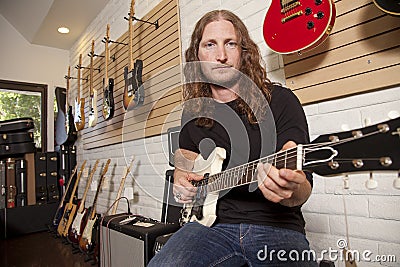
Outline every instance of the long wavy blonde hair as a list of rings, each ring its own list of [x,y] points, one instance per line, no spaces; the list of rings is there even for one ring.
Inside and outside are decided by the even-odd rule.
[[[185,105],[185,109],[195,114],[207,114],[210,116],[203,116],[197,119],[196,124],[200,126],[211,127],[213,124],[212,115],[213,109],[205,102],[200,100],[196,101],[195,99],[206,98],[211,99],[212,95],[210,84],[206,82],[199,82],[198,77],[201,76],[201,69],[197,66],[189,63],[199,61],[198,55],[199,45],[205,28],[210,22],[221,20],[227,20],[233,24],[238,41],[238,44],[241,50],[241,62],[239,71],[244,74],[245,80],[249,81],[259,90],[251,90],[247,88],[240,87],[237,110],[241,114],[246,114],[248,121],[252,124],[258,123],[256,118],[261,119],[271,99],[271,92],[274,85],[267,77],[265,68],[261,64],[261,58],[259,48],[251,38],[247,29],[241,19],[231,12],[226,10],[216,10],[207,13],[197,22],[191,38],[190,45],[185,53],[185,58],[187,63],[184,70],[186,81],[184,88],[183,95],[184,100],[194,99],[190,101],[191,105]],[[260,90],[265,99],[260,102]],[[245,87],[249,87],[249,82],[244,82]]]

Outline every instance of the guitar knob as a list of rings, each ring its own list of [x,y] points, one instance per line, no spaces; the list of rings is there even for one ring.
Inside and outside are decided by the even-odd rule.
[[[318,5],[322,4],[322,0],[315,0],[315,4]]]
[[[314,28],[314,22],[310,21],[308,21],[307,24],[307,29],[311,29]]]
[[[318,11],[320,12],[317,12],[317,17],[318,19],[322,19],[324,17],[324,13],[322,11]]]
[[[310,15],[312,13],[312,9],[309,7],[308,6],[305,10],[305,15]]]

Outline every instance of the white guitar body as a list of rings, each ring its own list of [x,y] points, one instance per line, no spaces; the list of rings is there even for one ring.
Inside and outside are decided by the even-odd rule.
[[[182,213],[181,224],[188,222],[196,221],[208,227],[212,225],[215,221],[217,217],[216,214],[216,207],[219,196],[218,192],[213,193],[208,193],[204,201],[202,211],[202,218],[198,219],[196,215],[192,214],[192,209],[196,207],[196,203],[185,204],[183,208]],[[200,155],[196,158],[193,170],[196,174],[201,175],[209,174],[212,175],[221,172],[223,162],[226,157],[226,152],[224,148],[216,147],[210,155],[207,160],[204,160],[202,156]]]
[[[79,100],[75,99],[75,112],[74,121],[75,123],[79,123],[81,122],[81,118],[80,114],[81,110],[81,104]]]
[[[72,230],[75,235],[75,236],[79,236],[81,234],[80,231],[82,220],[86,212],[87,211],[82,211],[84,212],[78,212],[75,216],[75,218],[72,225]]]
[[[87,244],[90,245],[92,244],[92,239],[91,241],[93,226],[94,228],[94,224],[96,221],[96,216],[95,219],[89,219],[86,224],[86,225],[82,234],[82,238],[83,240],[87,240]]]
[[[91,98],[91,109],[89,115],[89,123],[88,121],[89,127],[93,127],[97,124],[98,120],[98,115],[97,117],[98,112],[97,105],[97,91],[95,91],[94,90],[93,95]]]

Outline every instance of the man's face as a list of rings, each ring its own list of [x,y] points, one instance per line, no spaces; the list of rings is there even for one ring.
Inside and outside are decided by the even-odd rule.
[[[199,61],[210,62],[213,64],[201,64],[202,71],[206,78],[211,82],[228,88],[234,85],[237,81],[239,74],[241,55],[241,49],[238,43],[238,39],[236,35],[234,27],[232,23],[226,20],[220,20],[211,22],[205,27],[202,38],[199,45],[198,54]]]

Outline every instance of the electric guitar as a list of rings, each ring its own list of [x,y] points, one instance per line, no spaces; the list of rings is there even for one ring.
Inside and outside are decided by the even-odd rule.
[[[84,107],[85,103],[85,99],[81,97],[80,87],[81,85],[81,74],[82,58],[82,54],[80,54],[79,59],[78,71],[77,82],[77,97],[75,100],[75,126],[78,132],[79,131],[83,129],[84,129],[85,122]]]
[[[379,9],[388,14],[396,16],[400,16],[400,0],[373,0],[373,2]]]
[[[108,23],[107,26],[105,41],[105,72],[103,80],[103,102],[102,113],[105,120],[107,120],[111,119],[114,115],[114,99],[113,95],[114,79],[108,77],[108,61],[110,56],[109,53],[109,49],[108,45],[109,41],[109,36],[110,26]]]
[[[220,172],[223,161],[226,155],[226,150],[217,146],[206,161],[199,155],[195,162],[194,169],[199,175],[204,175],[204,180],[191,182],[197,187],[197,192],[193,202],[184,205],[180,222],[182,224],[192,221],[197,221],[206,226],[211,226],[216,218],[216,206],[220,191],[257,182],[257,163],[268,163],[279,168],[285,168],[311,171],[323,176],[332,176],[345,173],[356,172],[363,172],[375,170],[380,171],[400,171],[400,118],[356,130],[339,133],[323,135],[314,140],[311,144],[302,145],[270,155],[261,159]]]
[[[84,193],[81,200],[74,220],[68,234],[68,240],[72,243],[78,244],[83,230],[86,224],[87,215],[88,211],[85,207],[85,203],[87,194],[92,181],[93,177],[98,165],[100,160],[98,159],[95,163],[88,178]]]
[[[66,124],[66,116],[67,118],[66,111],[66,89],[59,87],[55,88],[55,93],[57,105],[57,115],[55,123],[55,141],[58,146],[60,146],[66,142],[68,138]]]
[[[70,225],[72,221],[76,211],[76,206],[73,202],[75,195],[76,190],[79,184],[79,181],[86,163],[86,159],[82,165],[76,179],[71,195],[69,202],[66,204],[62,218],[59,223],[57,230],[58,234],[62,236],[66,237]],[[69,179],[72,179],[72,175],[71,178]]]
[[[58,207],[55,214],[53,218],[53,226],[58,226],[60,221],[60,219],[64,213],[65,208],[64,204],[65,198],[67,194],[69,188],[73,179],[71,179],[75,176],[78,166],[79,165],[76,165],[72,173],[68,182],[65,190],[62,197]]]
[[[115,215],[118,207],[120,196],[121,198],[122,190],[123,190],[125,181],[132,167],[134,161],[134,157],[132,157],[130,164],[126,169],[125,173],[121,180],[119,189],[117,193],[116,199],[116,203],[114,203],[114,205],[111,211],[110,215]]]
[[[328,37],[332,30],[336,17],[336,10],[333,0],[272,0],[271,5],[267,12],[263,26],[263,34],[265,42],[274,52],[282,54],[288,54],[297,52],[300,53],[314,48],[323,42]]]
[[[89,120],[88,125],[89,123],[89,127],[94,127],[97,123],[98,119],[97,100],[97,90],[93,90],[93,65],[94,45],[94,40],[92,40],[90,66],[90,73],[89,77],[90,89],[90,111],[88,116]]]
[[[70,65],[68,68],[68,73],[66,91],[66,98],[65,109],[68,110],[66,115],[65,122],[67,135],[67,139],[63,145],[70,145],[74,144],[77,139],[77,131],[75,126],[73,113],[72,108],[72,106],[70,106],[68,100],[69,102],[70,82],[71,77],[70,74]]]
[[[109,158],[104,168],[99,181],[97,189],[91,209],[91,211],[87,221],[83,232],[81,237],[79,241],[79,247],[81,251],[87,253],[93,250],[95,244],[94,243],[95,235],[97,235],[96,227],[98,222],[99,218],[96,214],[96,207],[98,196],[100,191],[106,174],[108,170],[109,165],[111,161]]]
[[[144,101],[144,88],[142,85],[142,77],[143,60],[137,60],[133,64],[133,59],[132,42],[133,34],[132,18],[134,15],[134,6],[135,0],[131,0],[131,5],[128,22],[129,20],[129,68],[127,65],[124,69],[124,82],[125,80],[123,99],[123,105],[126,111],[129,108],[134,108],[138,107],[142,105]]]

